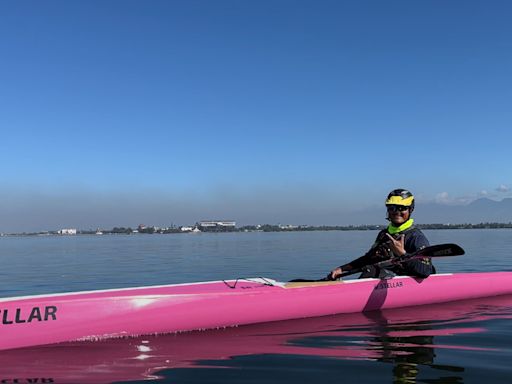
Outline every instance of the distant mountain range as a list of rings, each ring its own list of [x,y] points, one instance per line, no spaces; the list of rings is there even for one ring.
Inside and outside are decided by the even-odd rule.
[[[457,224],[466,223],[471,223],[473,224],[485,222],[494,222],[507,223],[512,222],[512,198],[506,198],[501,201],[496,201],[485,198],[480,198],[467,205],[460,206],[455,206],[436,204],[432,203],[423,205],[419,204],[415,212],[415,216],[418,222],[423,223]]]
[[[480,198],[467,205],[448,205],[436,203],[428,203],[424,204],[418,202],[413,217],[418,224],[462,224],[466,223],[475,224],[490,222],[508,223],[512,221],[512,198],[506,198],[500,201],[496,201],[486,198]],[[384,207],[373,207],[358,212],[347,217],[353,225],[372,224],[380,224],[385,222],[386,211]],[[383,217],[381,221],[375,219]]]

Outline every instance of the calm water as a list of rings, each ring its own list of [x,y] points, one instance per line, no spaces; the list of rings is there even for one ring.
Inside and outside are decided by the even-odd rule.
[[[319,318],[187,334],[73,344],[0,352],[0,382],[63,382],[74,383],[141,382],[151,378],[158,383],[192,383],[317,382],[321,380],[372,383],[453,383],[508,382],[512,374],[512,321],[512,297],[507,297],[420,308]],[[253,233],[214,234],[48,237],[0,237],[0,255],[2,262],[0,285],[1,296],[5,296],[225,279],[229,278],[265,276],[279,280],[322,277],[334,267],[362,254],[377,236],[375,231],[348,232],[327,232]],[[434,260],[439,272],[512,270],[512,230],[444,230],[425,232],[431,243],[455,242],[466,250],[466,255]]]

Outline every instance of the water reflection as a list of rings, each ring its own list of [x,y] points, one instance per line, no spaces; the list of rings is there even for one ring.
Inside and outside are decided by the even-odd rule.
[[[494,321],[512,318],[512,296],[498,297],[439,305],[288,321],[219,330],[91,342],[80,342],[0,352],[0,382],[29,382],[26,378],[39,379],[31,382],[79,383],[146,382],[150,380],[163,383],[172,382],[273,382],[318,382],[319,375],[327,379],[339,379],[340,375],[348,381],[408,383],[422,382],[435,383],[463,383],[466,367],[463,361],[454,365],[452,358],[448,363],[437,356],[438,351],[448,350],[482,354],[496,351],[473,340],[469,336],[488,332]],[[275,376],[279,371],[279,381]]]
[[[414,323],[410,323],[402,325],[396,325],[392,323],[380,312],[367,313],[370,319],[374,321],[377,326],[376,331],[377,336],[369,340],[369,344],[380,350],[382,356],[377,359],[379,361],[393,364],[392,374],[393,376],[393,383],[408,384],[416,383],[423,366],[425,366],[453,373],[458,372],[464,372],[464,368],[459,366],[435,364],[435,343],[433,334],[437,333],[434,326],[434,321]],[[428,380],[429,383],[462,383],[463,377],[456,375],[449,376],[443,375],[444,376]],[[465,333],[469,329],[460,329]],[[474,331],[479,332],[476,328]]]

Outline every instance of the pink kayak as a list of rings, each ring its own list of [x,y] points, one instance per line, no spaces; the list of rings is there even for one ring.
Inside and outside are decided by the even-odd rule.
[[[211,362],[216,361],[215,367],[229,367],[231,358],[264,354],[313,356],[355,360],[365,359],[389,361],[396,358],[399,362],[404,356],[404,348],[409,354],[414,350],[427,348],[432,351],[447,350],[474,352],[489,351],[488,347],[476,346],[470,339],[454,337],[488,332],[486,321],[512,319],[512,294],[448,303],[361,313],[356,313],[265,323],[207,331],[129,338],[108,339],[92,342],[84,341],[0,351],[0,383],[27,383],[29,378],[35,383],[98,384],[118,382],[151,382],[162,377],[167,369],[211,367]],[[328,347],[317,340],[331,340]],[[336,347],[330,344],[334,339]]]
[[[344,313],[349,313],[430,304],[508,294],[512,293],[512,272],[489,272],[433,275],[426,279],[406,277],[396,277],[388,280],[366,279],[330,282],[281,283],[270,279],[260,278],[95,291],[19,297],[0,299],[0,350],[79,340],[88,340],[198,330]]]

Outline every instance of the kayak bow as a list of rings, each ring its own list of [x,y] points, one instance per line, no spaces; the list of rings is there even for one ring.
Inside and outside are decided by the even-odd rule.
[[[512,293],[512,272],[489,272],[433,275],[426,279],[421,279],[402,276],[387,280],[371,279],[352,280],[336,282],[284,283],[262,278],[119,289],[7,298],[0,299],[0,350],[78,340],[85,340],[198,330],[343,313],[348,313],[431,304],[507,294]]]

